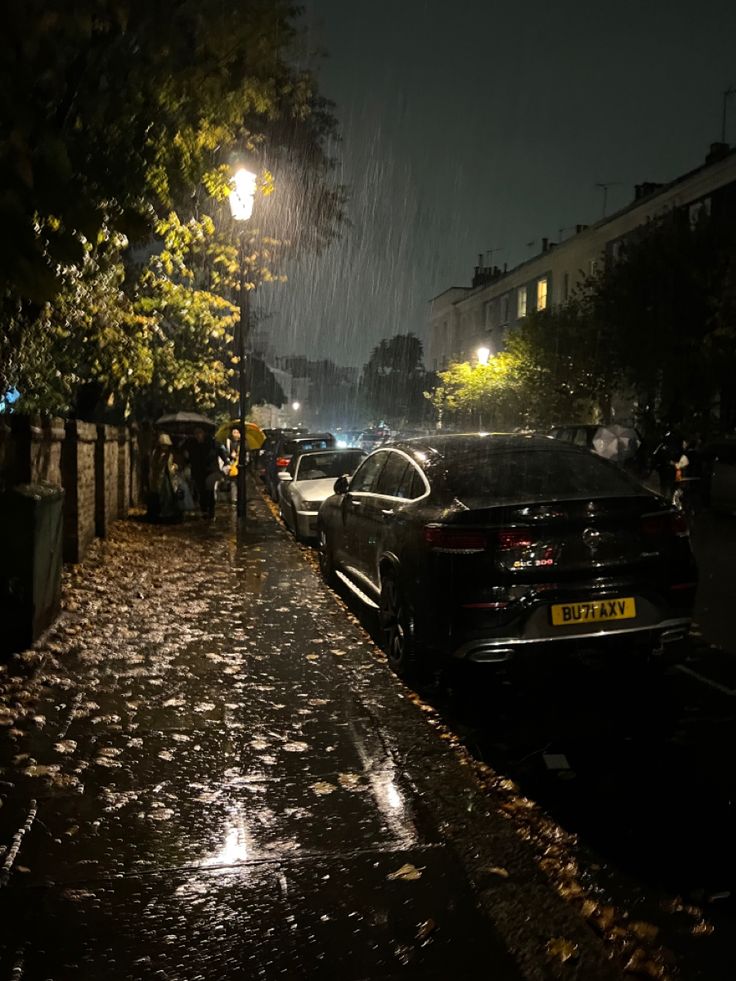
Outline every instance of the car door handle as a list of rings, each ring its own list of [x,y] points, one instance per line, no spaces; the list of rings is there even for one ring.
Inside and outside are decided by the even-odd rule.
[[[352,507],[358,507],[362,506],[362,501],[357,500],[353,499],[349,499],[349,502]]]
[[[381,513],[386,517],[390,517],[394,516],[394,510],[392,509],[382,509]]]

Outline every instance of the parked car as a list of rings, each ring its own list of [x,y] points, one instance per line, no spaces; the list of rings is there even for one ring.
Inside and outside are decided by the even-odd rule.
[[[384,446],[366,458],[349,481],[339,477],[318,515],[321,572],[328,582],[343,581],[366,603],[378,609],[390,665],[400,674],[411,674],[425,657],[447,656],[479,662],[497,662],[563,642],[605,645],[619,639],[648,651],[687,635],[696,587],[696,571],[684,517],[618,467],[582,449],[546,437],[514,435],[442,435]]]
[[[275,502],[278,498],[278,474],[288,466],[293,456],[313,450],[323,450],[332,448],[335,444],[335,437],[329,433],[305,433],[293,434],[283,433],[274,443],[273,451],[267,456],[265,470],[264,479],[268,492]]]
[[[365,453],[369,453],[389,439],[392,433],[389,428],[381,426],[382,427],[371,427],[361,432],[358,438],[357,444]]]
[[[357,430],[340,430],[335,433],[336,439],[336,446],[339,448],[357,448],[360,444],[361,431]]]
[[[256,469],[259,477],[265,482],[268,469],[272,464],[272,460],[275,455],[278,442],[284,437],[293,436],[301,434],[306,431],[294,428],[276,428],[272,429],[264,429],[266,440],[261,448],[256,465]]]
[[[350,476],[365,457],[361,450],[353,448],[337,448],[327,451],[311,451],[293,457],[286,469],[279,473],[279,508],[282,518],[298,540],[317,537],[317,514],[323,501],[332,494],[336,478],[345,475]]]

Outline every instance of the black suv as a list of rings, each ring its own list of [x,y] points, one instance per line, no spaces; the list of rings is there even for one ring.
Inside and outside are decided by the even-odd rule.
[[[366,603],[379,609],[390,665],[401,674],[411,673],[426,652],[481,662],[496,662],[558,642],[610,644],[618,639],[649,651],[667,641],[679,640],[688,632],[696,585],[696,571],[684,518],[618,467],[582,449],[543,436],[442,435],[383,446],[364,460],[351,479],[337,478],[334,494],[319,509],[320,566],[327,582],[343,581]]]

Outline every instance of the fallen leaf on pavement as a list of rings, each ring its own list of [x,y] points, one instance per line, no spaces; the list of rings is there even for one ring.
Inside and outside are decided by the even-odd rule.
[[[70,739],[57,742],[54,747],[55,751],[59,753],[66,754],[73,753],[77,746],[77,741]]]
[[[336,786],[326,781],[320,781],[311,785],[310,789],[319,795],[327,795],[333,793],[337,788]]]
[[[659,927],[644,921],[634,921],[629,924],[629,926],[632,932],[640,939],[650,941],[655,939],[659,931]]]
[[[487,867],[485,870],[487,873],[495,875],[505,879],[509,878],[509,871],[502,867]]]
[[[436,922],[433,919],[429,918],[428,919],[419,924],[416,936],[416,938],[420,943],[424,943],[429,939],[431,935],[437,928]]]
[[[390,880],[413,881],[422,877],[422,871],[413,865],[408,863],[394,872],[387,875],[387,879]]]
[[[578,948],[577,944],[563,937],[557,937],[549,940],[546,945],[546,952],[549,957],[558,960],[563,963],[575,958],[578,953]]]
[[[289,752],[304,752],[308,750],[309,746],[307,743],[299,741],[290,741],[283,744],[282,749]]]

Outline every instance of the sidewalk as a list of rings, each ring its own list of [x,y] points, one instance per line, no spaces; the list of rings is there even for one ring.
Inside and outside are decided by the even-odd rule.
[[[358,623],[320,581],[314,568],[252,492],[247,533],[239,543],[231,511],[220,504],[216,521],[161,527],[125,521],[67,581],[67,612],[45,642],[26,656],[25,676],[0,675],[0,979],[264,979],[519,978],[613,979],[622,975],[576,909],[558,896],[509,817],[411,693],[392,676]]]

